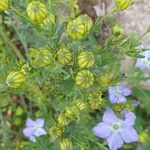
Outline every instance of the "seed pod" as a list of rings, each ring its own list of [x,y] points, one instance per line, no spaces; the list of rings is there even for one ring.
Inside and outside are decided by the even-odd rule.
[[[24,73],[20,71],[13,71],[15,72],[11,72],[8,76],[6,82],[9,87],[13,88],[17,88],[21,86],[22,86],[26,79],[26,77]]]
[[[63,114],[62,114],[58,116],[58,122],[61,126],[65,126],[69,123],[69,119]]]
[[[71,21],[70,21],[67,26],[67,32],[70,37],[75,40],[79,40],[83,38],[85,34],[85,29],[84,24],[79,21],[75,20]]]
[[[73,150],[73,146],[71,141],[68,139],[63,139],[60,143],[60,150]]]
[[[61,46],[61,49],[57,52],[57,56],[58,60],[62,65],[66,65],[70,63],[72,59],[72,55],[70,51],[64,46]]]
[[[47,26],[51,24],[54,24],[55,23],[55,19],[54,15],[49,13],[45,19],[44,18],[43,25]]]
[[[47,13],[47,8],[46,7],[42,2],[38,1],[34,1],[30,3],[29,3],[27,7],[27,14],[31,21],[35,22],[36,23],[43,23],[43,22],[46,17],[48,12]]]
[[[104,100],[102,98],[102,94],[103,93],[99,92],[95,91],[97,92],[90,93],[88,97],[89,103],[89,108],[93,110],[96,110],[101,108],[104,104]]]
[[[115,0],[117,7],[121,10],[125,10],[126,9],[133,4],[134,1],[132,0]]]
[[[119,36],[119,35],[123,34],[124,31],[122,26],[118,24],[117,24],[113,26],[112,31],[115,36]]]
[[[80,68],[88,68],[92,66],[93,66],[93,65],[95,61],[94,56],[92,52],[81,52],[78,57],[77,60],[78,58],[78,63]]]
[[[4,11],[4,10],[8,9],[9,5],[9,0],[0,0],[0,11]]]
[[[82,102],[79,100],[77,100],[76,103],[77,108],[81,111],[85,109],[86,108],[86,104]]]
[[[106,74],[101,75],[98,80],[100,81],[98,81],[102,87],[108,87],[111,82],[113,79],[113,75],[108,73],[104,73]]]
[[[53,56],[49,50],[45,49],[31,49],[29,52],[29,56],[30,62],[33,68],[39,68],[43,67],[52,66],[54,65],[53,58]]]
[[[82,15],[81,15],[75,20],[78,22],[80,22],[85,25],[84,26],[85,33],[88,33],[92,27],[93,23],[91,18],[86,14]]]
[[[94,81],[94,75],[88,70],[83,70],[79,72],[78,72],[75,79],[77,85],[81,88],[88,88],[92,86]]]
[[[50,128],[49,132],[50,136],[54,139],[56,139],[60,137],[64,131],[64,127],[56,124],[56,125],[51,128]]]
[[[79,114],[79,109],[75,106],[70,107],[66,108],[65,113],[64,113],[66,117],[67,117],[72,120],[76,119]]]

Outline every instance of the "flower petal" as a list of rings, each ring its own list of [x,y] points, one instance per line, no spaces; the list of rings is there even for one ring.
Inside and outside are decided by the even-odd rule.
[[[116,132],[112,134],[107,140],[107,142],[109,146],[110,150],[119,150],[117,149],[121,148],[122,144],[123,146],[123,142],[122,138],[118,132]]]
[[[28,118],[26,121],[26,126],[29,127],[34,127],[36,125],[35,121],[31,120],[33,119]]]
[[[131,89],[127,88],[125,88],[122,90],[122,94],[125,96],[127,96],[131,95],[132,92]]]
[[[101,138],[105,139],[109,137],[112,133],[112,129],[111,126],[110,126],[107,124],[103,122],[100,123],[96,126],[93,128],[93,131],[95,135]]]
[[[35,143],[36,142],[36,138],[34,136],[30,136],[29,139],[31,142]]]
[[[107,108],[104,114],[103,118],[103,122],[107,123],[111,125],[115,122],[116,122],[117,118],[115,114],[112,110],[113,109]]]
[[[122,128],[122,130],[120,132],[123,139],[126,143],[129,143],[138,141],[138,135],[136,130],[132,127],[126,128],[128,127],[126,127]]]
[[[36,126],[41,127],[45,126],[44,125],[44,119],[38,119],[35,121],[36,125]]]
[[[129,112],[124,115],[125,119],[123,123],[123,127],[124,126],[130,127],[134,125],[136,118],[135,114],[133,112]]]
[[[118,103],[125,103],[126,102],[126,98],[123,96],[119,96],[117,102]]]
[[[29,136],[33,135],[33,130],[34,132],[33,128],[29,127],[27,127],[23,129],[23,134],[27,137],[31,137]]]
[[[40,128],[39,128],[34,131],[34,135],[38,137],[44,135],[46,135],[46,131],[44,129]]]

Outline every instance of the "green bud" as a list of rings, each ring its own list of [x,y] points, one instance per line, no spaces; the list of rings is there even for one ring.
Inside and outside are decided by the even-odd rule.
[[[23,109],[19,106],[16,110],[15,115],[17,116],[21,116],[23,113]]]
[[[13,71],[15,72],[11,72],[8,76],[6,80],[7,85],[12,88],[17,88],[23,85],[26,79],[26,78],[25,74],[21,71]]]
[[[60,143],[60,150],[73,150],[73,146],[71,141],[68,139],[63,139]]]
[[[134,0],[115,0],[116,2],[117,7],[121,10],[125,10],[126,9],[133,4]]]
[[[117,24],[113,26],[112,31],[115,36],[119,36],[119,35],[123,34],[124,31],[122,26],[118,24]]]

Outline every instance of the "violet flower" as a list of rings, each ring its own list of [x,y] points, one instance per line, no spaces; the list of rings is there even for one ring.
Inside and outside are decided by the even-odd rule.
[[[125,103],[126,101],[126,96],[127,96],[131,95],[132,91],[131,93],[131,89],[127,88],[124,83],[119,83],[115,86],[111,87],[110,86],[108,90],[109,94],[109,99],[111,103]]]
[[[39,137],[43,135],[46,135],[46,131],[43,129],[44,125],[44,120],[42,119],[36,119],[34,122],[32,119],[28,118],[26,121],[26,126],[23,130],[24,135],[31,141],[34,142],[36,142],[36,137]]]
[[[140,70],[150,71],[150,51],[144,51],[146,52],[142,52],[142,56],[143,54],[144,58],[138,58],[135,65],[136,67],[142,69]]]
[[[124,115],[125,119],[124,120],[122,119],[117,118],[114,112],[109,108],[107,108],[105,112],[103,117],[103,121],[96,125],[93,129],[94,134],[98,137],[106,140],[110,149],[111,150],[116,150],[122,147],[122,146],[124,142],[129,143],[138,141],[138,136],[137,132],[133,127],[133,126],[135,122],[136,117],[133,112],[129,112]]]

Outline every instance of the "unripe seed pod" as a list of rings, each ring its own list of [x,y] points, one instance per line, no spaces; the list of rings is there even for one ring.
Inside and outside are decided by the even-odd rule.
[[[81,15],[75,20],[82,23],[83,25],[84,23],[84,27],[85,33],[88,33],[92,27],[93,23],[91,18],[86,14],[82,14],[84,15]]]
[[[93,65],[95,61],[94,56],[92,52],[81,52],[78,57],[77,60],[78,58],[78,63],[80,68],[88,68],[92,66],[93,66]]]
[[[96,110],[101,108],[104,104],[104,100],[102,98],[102,93],[100,92],[92,92],[94,93],[90,93],[88,97],[89,103],[89,108],[93,110]]]
[[[85,34],[85,29],[84,24],[79,21],[75,20],[71,21],[70,21],[67,26],[67,32],[70,37],[75,40],[79,40],[83,38]]]
[[[117,7],[121,10],[125,10],[126,9],[133,4],[134,0],[115,0],[116,2]]]
[[[35,22],[36,23],[43,23],[43,22],[46,17],[48,12],[47,13],[47,8],[46,7],[42,2],[38,1],[34,1],[30,3],[29,3],[27,7],[27,14],[31,21]]]
[[[0,0],[0,11],[4,11],[4,10],[8,9],[9,5],[9,0]]]
[[[44,20],[42,25],[43,25],[47,26],[55,23],[55,19],[54,15],[49,13],[45,19]]]
[[[64,131],[64,127],[56,124],[56,125],[51,128],[50,128],[49,132],[50,136],[54,139],[56,139],[60,137]]]
[[[26,77],[24,73],[20,71],[13,71],[15,72],[11,72],[8,76],[6,82],[9,87],[13,88],[17,88],[21,86],[22,86],[26,79]]]
[[[119,35],[123,34],[124,31],[122,26],[118,24],[117,24],[113,26],[112,31],[115,36],[119,36]]]
[[[68,139],[63,139],[60,143],[60,150],[73,150],[73,146],[71,141]]]
[[[88,70],[83,70],[79,72],[78,72],[75,79],[77,85],[81,88],[88,88],[92,86],[94,81],[94,75]]]
[[[43,67],[52,66],[54,65],[53,58],[53,56],[49,50],[45,49],[31,49],[29,52],[29,56],[30,62],[33,68],[39,68]]]
[[[57,56],[58,60],[62,65],[66,65],[70,63],[72,59],[72,55],[70,51],[64,46],[62,46],[60,50],[57,52]]]
[[[60,125],[65,126],[69,123],[69,119],[63,114],[62,114],[58,116],[58,122]]]

